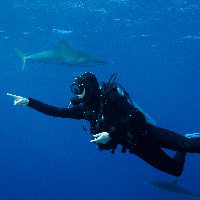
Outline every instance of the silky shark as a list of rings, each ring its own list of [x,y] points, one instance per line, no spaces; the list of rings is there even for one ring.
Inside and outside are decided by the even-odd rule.
[[[197,194],[195,194],[186,189],[182,187],[177,184],[178,178],[176,178],[176,179],[170,182],[162,181],[156,181],[144,182],[146,183],[155,189],[165,192],[172,195],[181,197],[187,199],[200,199],[200,196]]]
[[[60,44],[60,48],[58,49],[45,51],[30,55],[31,56],[28,56],[18,49],[14,49],[19,55],[22,59],[23,60],[23,64],[22,71],[23,71],[26,65],[26,63],[28,60],[35,61],[47,64],[62,65],[85,65],[92,64],[96,65],[105,64],[106,62],[90,54],[84,52],[78,51],[72,49],[67,45],[65,41],[61,41]]]

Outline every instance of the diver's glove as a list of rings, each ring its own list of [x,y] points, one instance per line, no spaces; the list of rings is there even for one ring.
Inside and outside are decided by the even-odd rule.
[[[20,96],[18,96],[7,93],[7,95],[12,97],[15,98],[14,103],[14,105],[21,106],[26,106],[29,102],[29,100]]]
[[[200,138],[200,133],[194,133],[190,134],[187,134],[184,136],[190,139],[195,138]]]
[[[89,141],[92,142],[93,142],[105,144],[112,138],[109,137],[109,133],[107,132],[103,132],[98,134],[94,135],[93,134],[94,140]]]

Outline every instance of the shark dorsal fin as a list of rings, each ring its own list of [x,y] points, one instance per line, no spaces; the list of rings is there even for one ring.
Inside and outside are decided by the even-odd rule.
[[[178,184],[178,178],[177,178],[173,180],[172,183],[174,184]]]
[[[70,49],[70,48],[64,40],[63,39],[60,43],[60,49]]]

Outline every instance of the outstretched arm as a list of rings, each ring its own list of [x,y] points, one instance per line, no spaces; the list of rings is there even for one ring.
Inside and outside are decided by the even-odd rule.
[[[85,119],[87,120],[85,115],[84,112],[83,106],[81,106],[81,105],[70,108],[60,108],[49,105],[36,100],[31,98],[27,99],[20,96],[18,96],[7,93],[7,95],[12,97],[16,100],[14,100],[14,105],[23,106],[27,106],[36,110],[47,115],[55,117],[67,118],[76,119]]]

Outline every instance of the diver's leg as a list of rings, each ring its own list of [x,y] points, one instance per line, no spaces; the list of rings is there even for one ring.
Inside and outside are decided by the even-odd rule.
[[[176,152],[173,158],[173,161],[178,164],[178,165],[180,169],[180,171],[184,172],[183,171],[183,169],[185,161],[186,153],[182,152]]]
[[[173,159],[166,154],[162,149],[156,146],[149,145],[147,142],[143,143],[141,143],[139,142],[135,147],[133,153],[145,161],[149,164],[157,169],[177,177],[181,175],[182,174],[185,160],[186,153],[178,152],[175,154]]]
[[[162,148],[164,148],[172,150],[181,152],[200,153],[200,143],[199,138],[194,138],[190,139],[176,133],[172,131],[162,128],[154,126],[155,125],[148,124],[148,128],[147,135],[149,135],[154,143],[158,145]]]

